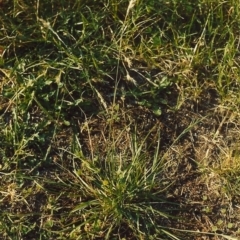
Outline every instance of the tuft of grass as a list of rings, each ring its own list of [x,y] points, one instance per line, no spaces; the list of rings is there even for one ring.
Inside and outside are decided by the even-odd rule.
[[[147,238],[153,238],[158,235],[166,235],[166,232],[161,229],[161,219],[174,218],[172,213],[177,210],[177,206],[166,199],[166,194],[168,187],[164,183],[162,176],[162,162],[159,155],[159,144],[157,145],[155,153],[150,161],[148,161],[143,148],[144,142],[139,144],[133,135],[130,149],[126,149],[125,153],[117,153],[112,145],[102,160],[92,152],[93,158],[87,158],[82,155],[81,150],[81,146],[77,146],[79,150],[75,149],[72,174],[74,186],[77,184],[80,191],[76,195],[80,201],[69,214],[74,216],[76,223],[72,223],[74,227],[70,235],[76,237],[82,235],[79,239],[86,238],[90,239],[104,236],[105,239],[112,239],[118,236],[133,236],[144,239]],[[172,205],[171,211],[164,209],[164,205]]]

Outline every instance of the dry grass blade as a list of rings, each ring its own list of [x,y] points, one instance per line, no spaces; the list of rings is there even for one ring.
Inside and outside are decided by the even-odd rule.
[[[138,0],[130,0],[129,3],[128,7],[126,12],[125,19],[127,18],[131,9],[136,5],[137,1]]]

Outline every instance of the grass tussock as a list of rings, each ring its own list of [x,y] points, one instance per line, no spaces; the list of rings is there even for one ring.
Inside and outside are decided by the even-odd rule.
[[[190,1],[170,0],[90,1],[42,0],[32,1],[18,0],[12,1],[0,1],[0,211],[0,239],[188,239],[238,239],[240,235],[240,217],[239,110],[240,99],[239,90],[240,63],[239,48],[240,4],[236,1],[206,0]]]

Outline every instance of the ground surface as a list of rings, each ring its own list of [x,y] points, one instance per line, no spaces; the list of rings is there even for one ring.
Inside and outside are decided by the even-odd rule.
[[[0,239],[6,240],[35,239],[82,239],[137,240],[148,239],[207,240],[240,239],[240,93],[239,29],[240,23],[240,4],[236,1],[207,0],[189,1],[157,1],[153,0],[137,1],[79,1],[50,0],[32,1],[19,0],[13,1],[0,1],[0,135]]]

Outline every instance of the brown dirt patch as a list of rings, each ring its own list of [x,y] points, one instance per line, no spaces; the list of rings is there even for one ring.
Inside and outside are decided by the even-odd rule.
[[[228,171],[221,169],[221,161],[224,162],[223,157],[223,153],[230,149],[232,144],[240,140],[236,135],[238,131],[239,127],[238,119],[236,113],[229,107],[223,107],[218,105],[219,101],[219,97],[217,93],[214,89],[205,89],[196,100],[189,99],[185,101],[178,110],[174,110],[178,97],[177,89],[172,88],[172,92],[168,97],[168,106],[162,106],[162,114],[159,118],[153,114],[148,110],[139,106],[124,107],[124,104],[119,102],[119,108],[115,113],[115,118],[98,115],[87,119],[83,122],[78,122],[78,126],[80,134],[80,138],[87,152],[92,152],[104,155],[111,144],[115,143],[114,145],[119,152],[124,151],[129,147],[131,134],[135,129],[139,139],[143,139],[148,135],[146,142],[148,151],[152,151],[150,143],[158,141],[158,134],[160,131],[161,150],[163,156],[169,164],[167,168],[166,179],[174,182],[168,194],[168,199],[180,204],[182,210],[177,214],[180,220],[166,223],[170,227],[203,232],[214,232],[231,236],[239,237],[240,221],[240,198],[236,193],[232,199],[231,193],[227,190],[229,186],[228,179]],[[220,236],[201,235],[188,237],[190,239],[224,239]]]

